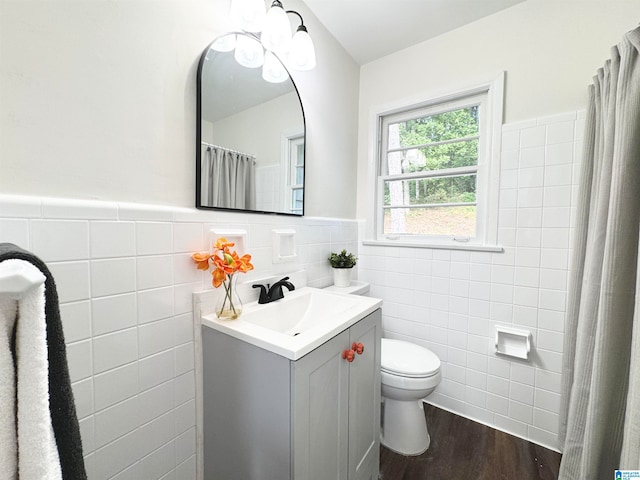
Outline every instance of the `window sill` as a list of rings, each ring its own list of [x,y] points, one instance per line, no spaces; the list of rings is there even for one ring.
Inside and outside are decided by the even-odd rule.
[[[439,249],[449,250],[468,251],[493,252],[500,253],[504,253],[504,248],[500,246],[494,245],[464,244],[434,243],[416,243],[388,240],[366,240],[362,241],[362,245],[378,246],[388,246],[414,248]]]

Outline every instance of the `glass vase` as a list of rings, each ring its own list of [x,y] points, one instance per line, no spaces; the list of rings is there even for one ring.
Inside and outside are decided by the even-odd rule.
[[[237,291],[237,276],[233,273],[221,285],[223,291],[217,302],[215,312],[219,319],[237,319],[241,314],[243,305],[240,297]]]

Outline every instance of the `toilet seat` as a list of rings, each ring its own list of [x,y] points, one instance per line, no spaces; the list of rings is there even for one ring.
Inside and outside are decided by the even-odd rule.
[[[381,371],[393,375],[409,378],[420,378],[431,377],[439,374],[441,364],[439,358],[432,352],[425,348],[415,344],[398,340],[382,338],[381,343]]]

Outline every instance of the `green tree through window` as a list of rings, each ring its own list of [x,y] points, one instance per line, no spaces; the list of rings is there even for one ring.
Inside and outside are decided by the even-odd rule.
[[[480,139],[480,104],[469,104],[462,107],[444,111],[424,112],[424,109],[396,114],[383,119],[385,153],[384,200],[384,234],[394,234],[445,235],[450,236],[459,235],[474,237],[476,233],[476,193]]]

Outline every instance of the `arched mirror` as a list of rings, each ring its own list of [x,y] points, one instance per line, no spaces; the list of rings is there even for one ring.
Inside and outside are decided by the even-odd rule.
[[[197,79],[196,171],[196,207],[294,215],[304,215],[305,118],[297,88],[282,64],[272,52],[264,52],[258,40],[252,34],[234,33],[218,38],[204,51],[199,63]]]

